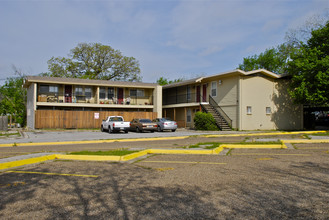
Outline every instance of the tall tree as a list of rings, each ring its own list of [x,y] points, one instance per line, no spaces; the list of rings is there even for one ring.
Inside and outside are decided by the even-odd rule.
[[[290,92],[291,95],[297,103],[316,105],[329,105],[329,20],[324,27],[313,31],[311,37],[306,44],[301,43],[300,48],[295,50],[291,55],[291,60],[289,63],[289,72],[292,77],[292,80]]]
[[[48,62],[48,68],[50,72],[41,75],[60,77],[83,78],[91,79],[112,80],[135,81],[141,81],[139,62],[135,58],[123,56],[119,50],[116,50],[109,46],[98,43],[79,43],[76,47],[71,50],[67,58],[63,57],[52,57]]]
[[[13,67],[16,75],[18,75],[17,77],[13,77],[9,78],[6,80],[4,85],[0,87],[0,115],[6,115],[8,114],[13,115],[16,123],[20,123],[23,127],[26,123],[26,89],[23,88],[24,78],[24,77],[20,70],[19,70],[15,67]]]
[[[282,44],[277,47],[264,50],[266,51],[257,55],[250,56],[248,57],[243,59],[243,63],[239,64],[238,68],[245,71],[249,71],[257,69],[266,69],[275,73],[279,74],[284,73],[287,67],[287,62],[289,58],[289,55],[292,50],[292,49],[291,45],[287,44]]]
[[[183,78],[179,78],[174,80],[170,80],[166,78],[162,77],[160,77],[156,82],[157,84],[158,82],[158,84],[163,86],[164,85],[170,84],[183,81],[184,80]]]

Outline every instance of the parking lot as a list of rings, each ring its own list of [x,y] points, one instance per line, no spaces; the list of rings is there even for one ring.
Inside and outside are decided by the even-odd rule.
[[[329,219],[328,205],[329,201],[329,143],[320,144],[293,144],[293,148],[283,149],[231,149],[220,155],[149,155],[126,163],[56,160],[11,169],[0,172],[0,219],[7,219],[134,219],[322,219]],[[0,148],[2,157],[45,151],[57,151],[66,152],[78,150],[105,150],[123,147],[132,148],[167,148],[174,149],[202,142],[239,142],[258,137],[210,137],[192,136],[186,139],[172,140],[86,144],[36,146]],[[303,135],[283,135],[270,138],[301,138]]]

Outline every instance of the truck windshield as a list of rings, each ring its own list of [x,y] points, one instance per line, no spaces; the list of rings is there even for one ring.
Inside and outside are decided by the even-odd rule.
[[[123,121],[123,118],[121,117],[114,117],[110,118],[110,121]]]

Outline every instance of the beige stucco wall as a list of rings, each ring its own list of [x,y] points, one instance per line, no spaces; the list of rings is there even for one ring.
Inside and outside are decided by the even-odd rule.
[[[158,116],[157,117],[161,118],[162,116],[162,86],[156,86],[156,87],[153,91],[153,101],[154,99],[153,107],[154,105],[153,111],[158,113]]]
[[[222,109],[229,117],[232,121],[232,127],[234,128],[238,128],[238,109],[239,89],[238,84],[239,86],[239,78],[238,74],[233,76],[229,77],[215,77],[210,80],[204,81],[209,84],[208,85],[207,90],[207,97],[211,94],[212,85],[211,87],[212,82],[216,82],[217,88],[217,95],[212,97],[218,104]],[[208,102],[208,97],[207,99]]]
[[[26,105],[27,111],[27,128],[34,129],[35,125],[35,119],[36,101],[37,87],[36,83],[32,83],[27,89],[27,107]]]
[[[239,126],[239,130],[270,130],[274,129],[285,130],[291,130],[302,129],[302,107],[298,105],[293,104],[288,94],[286,82],[282,80],[276,80],[271,78],[259,76],[247,76],[245,77],[241,77],[240,86],[240,116],[241,118]],[[266,107],[271,107],[271,113],[266,115]],[[247,108],[249,105],[252,109],[251,114],[247,114]]]

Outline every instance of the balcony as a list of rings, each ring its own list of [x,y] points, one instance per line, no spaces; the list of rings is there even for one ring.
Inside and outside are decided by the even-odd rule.
[[[182,103],[194,103],[207,102],[207,97],[203,97],[202,95],[194,93],[189,93],[191,94],[184,93],[186,94],[172,95],[164,95],[163,98],[163,105],[184,104]]]
[[[105,98],[101,98],[97,102],[97,98],[84,95],[83,95],[79,93],[65,94],[61,93],[42,93],[37,96],[37,102],[46,103],[68,103],[66,104],[72,103],[93,104],[115,105],[153,105],[153,96],[135,97],[130,97],[118,98],[114,97],[109,99]]]

